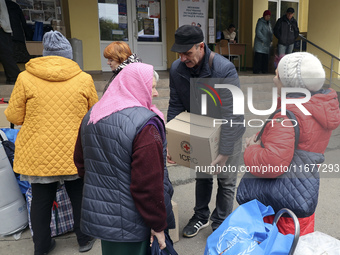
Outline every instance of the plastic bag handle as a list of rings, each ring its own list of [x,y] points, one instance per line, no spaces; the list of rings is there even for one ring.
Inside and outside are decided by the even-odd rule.
[[[297,216],[290,210],[286,208],[284,208],[275,214],[277,215],[275,215],[273,223],[277,224],[277,223],[282,215],[286,213],[292,218],[293,218],[294,222],[295,229],[294,238],[290,251],[288,255],[293,255],[297,245],[300,235],[300,225]]]

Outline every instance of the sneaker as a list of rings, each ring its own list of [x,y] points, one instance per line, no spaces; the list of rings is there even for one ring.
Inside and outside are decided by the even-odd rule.
[[[79,246],[79,252],[86,252],[92,249],[93,246],[96,240],[97,239],[93,238],[92,239],[88,241],[85,245]]]
[[[199,231],[200,230],[208,226],[209,224],[208,220],[201,220],[195,217],[195,214],[189,221],[189,223],[184,227],[183,232],[183,236],[186,237],[193,237],[197,235]]]

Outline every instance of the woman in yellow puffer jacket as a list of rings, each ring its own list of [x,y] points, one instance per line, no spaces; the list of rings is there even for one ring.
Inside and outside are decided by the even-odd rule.
[[[95,240],[81,233],[79,227],[82,195],[83,181],[77,174],[77,170],[73,162],[73,152],[80,124],[84,116],[88,111],[98,100],[97,94],[92,77],[81,70],[78,64],[72,60],[72,47],[66,38],[60,33],[56,31],[52,31],[45,34],[43,40],[44,49],[42,57],[31,59],[26,65],[26,70],[20,73],[11,95],[8,107],[5,112],[8,121],[17,125],[22,125],[16,140],[15,156],[13,169],[16,173],[21,174],[21,180],[30,181],[32,188],[31,221],[33,230],[34,254],[48,254],[55,246],[55,240],[51,239],[50,232],[51,210],[58,185],[64,183],[72,204],[74,221],[74,230],[76,234],[80,252],[90,250]]]

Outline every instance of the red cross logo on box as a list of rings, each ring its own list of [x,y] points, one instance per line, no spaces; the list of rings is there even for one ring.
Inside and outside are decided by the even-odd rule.
[[[181,143],[181,147],[184,152],[188,154],[191,154],[189,153],[193,150],[192,149],[189,142],[185,141],[182,141]]]

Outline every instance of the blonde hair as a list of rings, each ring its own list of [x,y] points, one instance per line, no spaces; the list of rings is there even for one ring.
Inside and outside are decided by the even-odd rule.
[[[127,43],[119,41],[115,41],[108,45],[104,50],[103,54],[106,59],[111,59],[119,63],[120,64],[125,61],[128,57],[132,55],[131,49]]]

